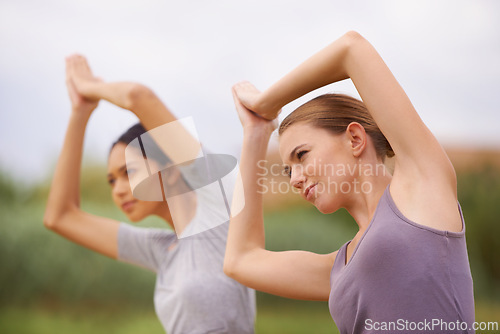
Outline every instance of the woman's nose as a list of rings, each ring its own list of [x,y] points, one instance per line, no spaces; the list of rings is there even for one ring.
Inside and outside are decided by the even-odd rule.
[[[290,184],[294,187],[299,189],[302,188],[303,185],[305,181],[305,177],[303,173],[301,172],[300,168],[293,168],[291,172]]]
[[[129,191],[130,187],[128,179],[117,179],[113,188],[113,193],[117,196],[122,196],[126,194]]]

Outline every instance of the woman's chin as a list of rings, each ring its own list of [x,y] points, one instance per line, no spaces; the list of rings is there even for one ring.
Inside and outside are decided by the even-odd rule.
[[[336,212],[339,208],[331,203],[323,203],[319,202],[321,203],[316,203],[314,204],[315,206],[318,210],[320,212],[323,214],[330,214]]]
[[[136,214],[130,213],[131,214],[126,214],[128,219],[132,222],[135,223],[139,222],[145,218],[141,216]]]
[[[323,214],[329,214],[334,212],[337,210],[330,210],[323,208],[321,208],[317,207],[318,211],[322,213]]]

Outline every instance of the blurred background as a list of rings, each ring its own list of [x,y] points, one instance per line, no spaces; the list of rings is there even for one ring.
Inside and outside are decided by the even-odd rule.
[[[500,138],[498,95],[500,71],[500,1],[427,0],[391,1],[276,0],[232,1],[86,0],[0,1],[0,333],[163,333],[154,313],[152,296],[155,276],[148,271],[110,260],[69,242],[45,229],[42,220],[52,172],[60,149],[69,115],[69,103],[64,84],[64,56],[76,52],[86,55],[95,73],[105,80],[138,81],[151,87],[179,118],[192,115],[202,142],[214,152],[239,156],[242,134],[230,93],[230,86],[239,80],[249,80],[263,90],[308,57],[349,30],[358,30],[376,47],[404,88],[424,120],[446,149],[458,173],[459,198],[465,216],[468,248],[475,288],[477,321],[500,321]],[[357,227],[345,211],[326,216],[294,195],[271,194],[265,197],[266,245],[273,250],[302,249],[324,253],[334,251],[354,236]],[[101,101],[88,126],[82,175],[82,206],[86,211],[125,221],[125,216],[112,204],[106,180],[106,159],[111,143],[137,119],[129,113]],[[259,293],[258,298],[257,333],[336,333],[326,303],[294,301]],[[341,92],[358,96],[351,82],[346,81],[317,90],[285,107],[281,119],[305,100],[325,92]],[[277,139],[272,138],[269,161],[279,162],[275,152]],[[165,223],[149,219],[138,225],[166,227]]]

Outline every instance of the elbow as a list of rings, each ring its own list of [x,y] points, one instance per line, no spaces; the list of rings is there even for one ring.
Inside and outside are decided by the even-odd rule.
[[[143,102],[151,99],[156,97],[153,91],[149,88],[141,84],[133,83],[127,93],[127,108],[125,109],[133,110],[141,106]]]
[[[225,255],[223,266],[223,271],[225,275],[233,279],[235,278],[236,274],[235,266],[234,262],[235,263],[234,259],[227,256],[227,254]]]
[[[346,47],[347,45],[347,49],[351,50],[352,49],[358,45],[362,44],[367,43],[367,41],[361,34],[357,32],[352,30],[353,31],[349,31],[344,34],[343,39],[345,42]]]
[[[344,34],[344,38],[350,41],[364,40],[362,39],[364,39],[362,35],[356,31],[352,30],[350,31],[349,31]]]
[[[224,258],[223,269],[224,274],[229,277],[241,283],[242,283],[248,279],[248,273],[249,267],[254,267],[256,262],[258,262],[253,255],[250,255],[254,252],[242,252],[228,253],[226,250],[226,254]]]
[[[59,220],[56,215],[55,215],[51,212],[48,210],[47,210],[44,215],[43,220],[44,227],[50,230],[54,230],[56,227],[58,219]]]
[[[57,230],[58,227],[63,219],[72,209],[73,208],[60,208],[56,209],[49,206],[48,206],[45,212],[43,219],[43,223],[45,227],[46,228],[53,231]]]
[[[227,252],[226,255],[224,259],[223,270],[224,274],[230,278],[239,281],[242,276],[241,268],[242,259],[238,257],[232,256],[227,256]]]

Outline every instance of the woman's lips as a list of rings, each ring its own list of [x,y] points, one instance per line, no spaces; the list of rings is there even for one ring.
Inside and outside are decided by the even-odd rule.
[[[136,200],[132,200],[130,201],[124,202],[121,206],[123,210],[127,212],[131,210],[133,206],[136,202]]]
[[[316,187],[317,184],[313,184],[306,188],[305,193],[304,193],[307,200],[310,201],[314,196],[315,191]]]

